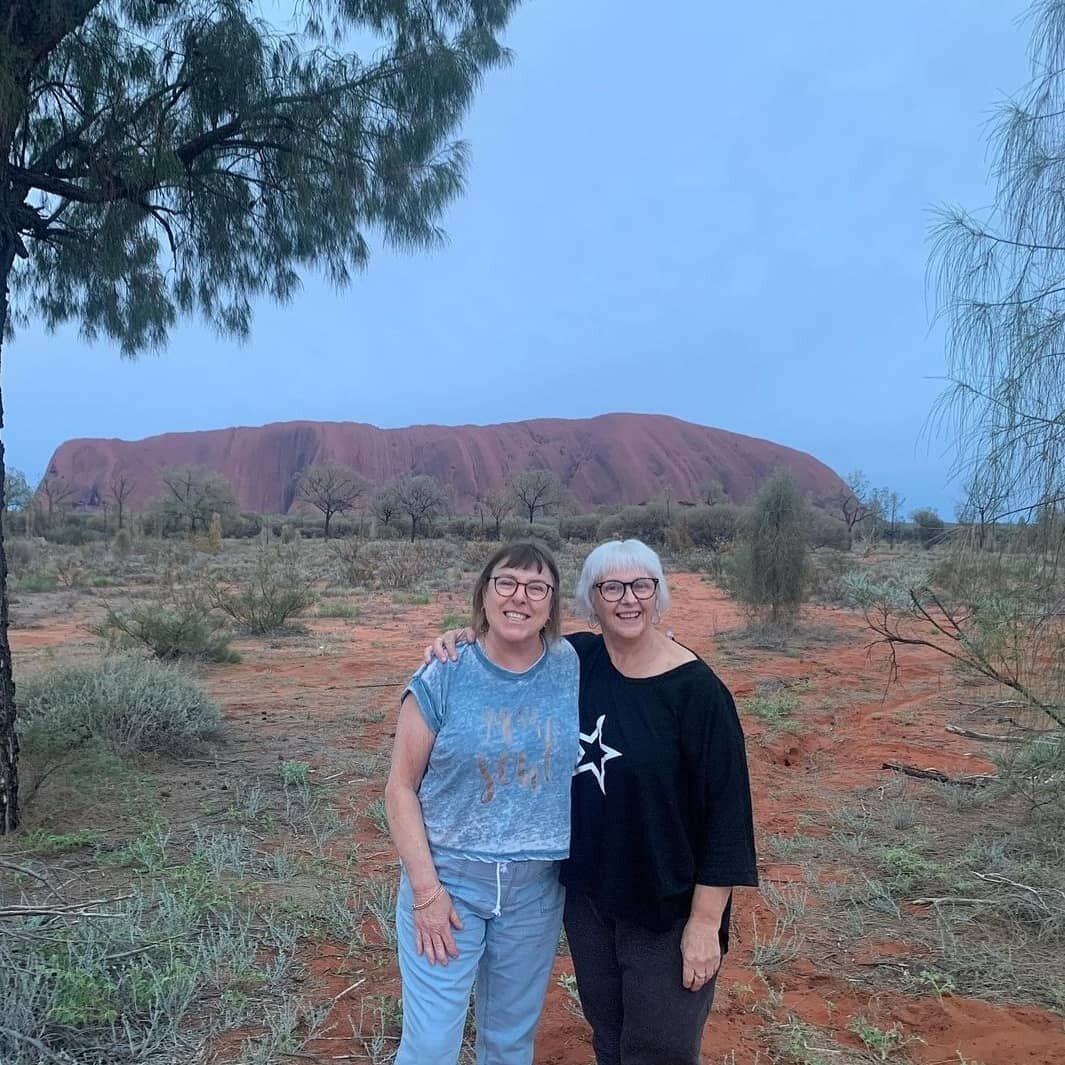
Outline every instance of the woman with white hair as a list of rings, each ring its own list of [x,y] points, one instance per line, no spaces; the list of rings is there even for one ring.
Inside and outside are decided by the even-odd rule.
[[[669,607],[669,591],[657,553],[637,539],[598,545],[585,561],[576,589],[577,609],[601,631],[568,636],[580,659],[580,725],[583,754],[572,783],[570,855],[560,876],[567,889],[565,924],[583,1009],[592,1029],[597,1065],[698,1065],[700,1044],[722,955],[727,949],[732,887],[757,884],[750,791],[742,731],[731,693],[698,655],[658,630],[657,623]]]
[[[732,887],[757,884],[750,790],[742,731],[731,693],[705,662],[656,628],[671,599],[658,554],[639,540],[601,543],[586,559],[576,589],[577,608],[598,631],[567,635],[580,660],[580,737],[582,754],[572,779],[570,852],[559,877],[566,888],[565,925],[583,1010],[591,1026],[597,1065],[699,1065],[701,1036],[712,1004],[717,973],[727,947]],[[438,658],[446,657],[459,633],[449,633],[433,645]]]

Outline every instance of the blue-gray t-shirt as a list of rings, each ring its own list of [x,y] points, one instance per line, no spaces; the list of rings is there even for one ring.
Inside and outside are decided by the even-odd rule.
[[[579,666],[577,655],[567,640],[558,640],[525,672],[511,672],[490,661],[479,644],[459,645],[456,663],[434,661],[416,672],[404,693],[411,692],[436,740],[418,793],[431,850],[457,857],[486,861],[559,860],[568,856],[570,832],[570,788],[572,773],[580,757],[578,702]]]

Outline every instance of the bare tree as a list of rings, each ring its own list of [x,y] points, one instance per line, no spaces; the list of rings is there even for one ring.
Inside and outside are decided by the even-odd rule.
[[[980,550],[984,549],[994,528],[996,516],[1006,507],[1006,492],[1000,483],[994,464],[984,464],[970,475],[963,484],[963,499],[957,510],[957,522],[972,529],[976,547]]]
[[[61,510],[75,494],[76,490],[73,486],[54,470],[50,470],[40,482],[37,491],[46,501],[47,526],[51,527],[56,512]]]
[[[906,498],[894,490],[885,489],[884,504],[884,517],[888,527],[888,538],[890,546],[894,548],[897,537],[898,523]]]
[[[410,519],[410,540],[414,542],[419,528],[424,528],[444,507],[447,501],[444,489],[435,479],[427,475],[409,475],[398,480],[395,484],[395,492],[398,509]]]
[[[136,482],[126,474],[117,472],[111,476],[108,488],[110,495],[116,506],[117,514],[118,529],[122,529],[124,525],[125,506],[137,488]]]
[[[529,523],[533,524],[537,511],[545,511],[558,503],[561,493],[561,485],[558,477],[553,471],[545,469],[530,469],[515,473],[510,479],[510,488],[517,503],[527,511]]]
[[[368,490],[370,484],[363,476],[347,465],[331,462],[308,466],[299,477],[297,488],[299,498],[319,510],[324,515],[324,536],[329,539],[331,521],[334,516],[351,511]]]
[[[203,467],[184,465],[165,468],[160,475],[160,481],[168,493],[163,504],[164,513],[185,526],[187,533],[191,537],[199,530],[208,530],[212,514],[229,515],[236,511],[236,502],[232,488],[224,476],[216,471]]]
[[[588,437],[582,436],[570,450],[562,449],[563,455],[563,463],[560,482],[563,487],[569,489],[583,466],[596,458],[596,452],[594,446]]]
[[[868,512],[868,502],[869,486],[865,475],[859,470],[854,470],[844,480],[844,486],[838,490],[836,501],[847,528],[848,550],[853,549],[854,529],[859,523],[864,520]]]
[[[498,541],[501,537],[501,529],[503,520],[512,513],[517,503],[513,493],[505,486],[498,486],[485,492],[479,500],[479,504],[491,518],[494,526],[493,537]]]
[[[699,485],[697,493],[697,500],[707,506],[712,506],[726,501],[726,493],[720,480],[716,478],[708,478]]]
[[[380,524],[389,526],[401,511],[396,480],[390,480],[376,489],[371,496],[370,505],[371,513]]]

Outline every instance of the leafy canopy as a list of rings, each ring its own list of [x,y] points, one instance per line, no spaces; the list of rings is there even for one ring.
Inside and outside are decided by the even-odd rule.
[[[399,247],[427,246],[441,240],[440,214],[462,188],[467,151],[454,134],[485,71],[508,60],[498,37],[519,0],[301,0],[289,26],[268,23],[252,0],[10,0],[6,32],[0,27],[0,134],[7,159],[5,218],[0,218],[0,270],[5,276],[15,256],[11,307],[17,322],[39,315],[49,327],[76,320],[88,337],[107,334],[129,355],[163,345],[178,315],[198,313],[226,334],[248,333],[253,299],[262,293],[282,302],[293,295],[304,269],[316,269],[341,286],[368,261],[370,232]],[[354,42],[371,42],[360,55]]]

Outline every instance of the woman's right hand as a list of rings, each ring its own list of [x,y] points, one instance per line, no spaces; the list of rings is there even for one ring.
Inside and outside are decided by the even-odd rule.
[[[417,953],[425,956],[429,963],[447,965],[449,958],[457,958],[459,953],[452,932],[452,928],[462,931],[463,925],[449,894],[445,888],[432,903],[423,909],[414,911],[415,943]]]
[[[448,629],[424,649],[423,661],[427,666],[435,658],[442,662],[453,661],[457,659],[457,644],[461,642],[472,644],[476,638],[476,634],[471,627]]]

